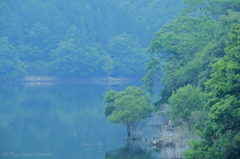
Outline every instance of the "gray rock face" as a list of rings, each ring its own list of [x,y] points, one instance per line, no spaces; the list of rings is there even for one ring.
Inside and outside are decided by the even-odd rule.
[[[152,144],[157,147],[161,148],[168,147],[174,147],[176,144],[174,141],[173,137],[172,139],[173,135],[171,134],[170,133],[169,137],[156,140],[153,141]]]

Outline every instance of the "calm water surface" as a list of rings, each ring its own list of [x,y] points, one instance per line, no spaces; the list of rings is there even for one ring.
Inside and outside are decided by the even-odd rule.
[[[127,86],[132,86],[132,83],[118,84],[111,85],[107,84],[74,84],[52,83],[24,83],[22,84],[0,85],[0,154],[0,158],[6,159],[11,158],[30,158],[69,159],[73,159],[77,158],[84,159],[103,159],[138,158],[147,159],[156,158],[151,151],[144,151],[125,143],[127,135],[125,127],[115,124],[109,123],[104,115],[105,104],[103,102],[105,96],[108,91],[112,89],[119,91],[125,90]],[[102,144],[101,148],[95,145]],[[140,86],[140,83],[134,86]]]

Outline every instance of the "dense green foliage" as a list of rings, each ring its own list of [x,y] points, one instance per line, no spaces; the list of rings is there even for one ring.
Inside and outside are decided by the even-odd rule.
[[[141,45],[132,39],[130,35],[129,35],[125,33],[117,36],[110,41],[107,51],[114,63],[114,66],[112,74],[114,75],[129,74],[143,74],[146,72],[143,70],[143,66],[145,66],[147,58],[149,60],[149,56],[145,53],[144,49],[141,49]]]
[[[122,76],[127,75],[141,75],[145,74],[144,66],[149,62],[150,57],[145,51],[156,31],[167,22],[173,20],[184,6],[183,2],[176,0],[140,0],[136,1],[128,0],[71,0],[67,1],[61,0],[0,0],[0,38],[7,38],[10,46],[15,48],[8,51],[26,67],[17,67],[20,69],[13,69],[16,66],[9,63],[7,58],[2,58],[3,62],[9,64],[12,69],[3,67],[0,79],[16,78],[26,75],[39,75],[70,76],[70,77],[106,75]]]
[[[240,156],[239,152],[240,148],[240,93],[240,38],[240,20],[238,25],[234,25],[231,32],[229,34],[230,41],[227,42],[227,46],[225,49],[226,54],[223,58],[213,65],[213,73],[210,78],[206,83],[207,93],[209,100],[206,105],[206,109],[209,110],[209,117],[205,127],[202,132],[203,141],[193,142],[193,148],[185,152],[185,156],[188,158],[197,158],[198,154],[202,154],[200,158],[239,158]]]
[[[131,136],[134,131],[136,131],[136,129],[139,123],[146,118],[151,116],[153,109],[151,106],[151,99],[149,94],[148,94],[144,96],[144,92],[139,88],[134,86],[130,87],[127,87],[125,91],[119,92],[117,92],[114,90],[109,91],[106,96],[104,100],[104,102],[108,104],[105,108],[105,114],[108,118],[106,119],[111,122],[123,125],[127,127],[128,135],[129,136]]]
[[[189,85],[179,88],[175,93],[173,90],[172,95],[169,99],[169,109],[170,120],[174,122],[174,123],[178,122],[182,120],[182,121],[187,123],[189,129],[195,124],[192,118],[191,117],[191,113],[198,110],[203,110],[203,107],[205,103],[206,99],[204,95],[200,90],[200,89],[192,87],[189,83]]]
[[[8,38],[4,37],[3,37],[1,38],[0,39],[0,78],[14,78],[20,76],[24,73],[24,68],[25,68],[23,63],[19,60],[18,56],[16,56],[17,53],[16,48],[9,43]]]
[[[174,121],[185,118],[185,122],[194,121],[195,126],[194,131],[201,136],[201,140],[194,141],[190,142],[190,148],[184,152],[184,158],[239,158],[240,144],[240,117],[239,98],[240,61],[239,57],[240,51],[240,26],[239,22],[240,16],[240,2],[236,0],[182,0],[189,6],[181,11],[180,15],[172,22],[162,27],[160,31],[156,33],[148,50],[154,56],[146,68],[148,72],[143,79],[144,83],[143,88],[153,94],[152,87],[160,82],[165,85],[160,94],[160,98],[154,105],[161,109],[162,104],[168,103],[169,109],[170,120]],[[204,96],[208,96],[204,107],[205,100]],[[190,85],[196,88],[195,91]],[[163,75],[159,72],[164,71]]]
[[[56,50],[51,50],[50,54],[52,61],[51,66],[52,70],[52,74],[63,75],[83,75],[94,74],[96,75],[109,73],[113,66],[113,63],[109,56],[105,52],[101,52],[101,47],[102,46],[98,45],[91,47],[87,47],[84,49],[80,48],[76,48],[72,42],[73,41],[70,41],[66,43],[65,42],[61,42]]]
[[[228,39],[227,35],[232,24],[238,21],[240,14],[236,12],[229,11],[228,15],[221,16],[219,22],[214,21],[210,17],[201,15],[195,18],[187,15],[185,16],[180,16],[171,23],[164,26],[161,31],[157,33],[155,38],[153,38],[151,46],[149,48],[149,53],[158,55],[147,65],[148,72],[143,79],[145,89],[150,90],[156,80],[157,82],[159,78],[159,71],[163,69],[164,74],[160,81],[164,84],[164,89],[162,89],[160,95],[162,97],[157,104],[159,106],[164,103],[166,103],[171,95],[171,92],[185,85],[190,84],[194,86],[199,86],[203,91],[205,87],[204,83],[209,78],[212,71],[210,64],[216,62],[224,56],[224,51],[225,43]]]

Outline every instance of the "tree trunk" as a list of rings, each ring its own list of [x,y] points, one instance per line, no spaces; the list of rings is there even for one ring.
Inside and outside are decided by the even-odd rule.
[[[130,128],[130,124],[127,124],[127,127],[128,137],[132,136],[131,135]]]
[[[128,137],[132,136],[131,135],[129,131],[128,132]]]
[[[191,131],[191,121],[189,119],[188,126],[189,131]]]

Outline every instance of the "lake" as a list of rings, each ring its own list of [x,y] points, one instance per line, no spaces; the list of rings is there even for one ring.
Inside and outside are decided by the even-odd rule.
[[[75,158],[88,159],[117,159],[123,158],[150,159],[157,158],[156,153],[150,148],[145,149],[140,147],[146,147],[146,145],[136,146],[136,143],[128,143],[126,140],[127,132],[125,127],[115,124],[109,123],[104,114],[104,109],[106,105],[103,101],[106,93],[112,89],[119,91],[123,91],[129,86],[133,86],[132,82],[111,84],[107,83],[76,83],[68,84],[64,83],[34,82],[11,84],[0,84],[0,99],[1,103],[0,108],[0,158],[28,158],[71,159]],[[135,86],[140,86],[142,83],[134,83]]]

